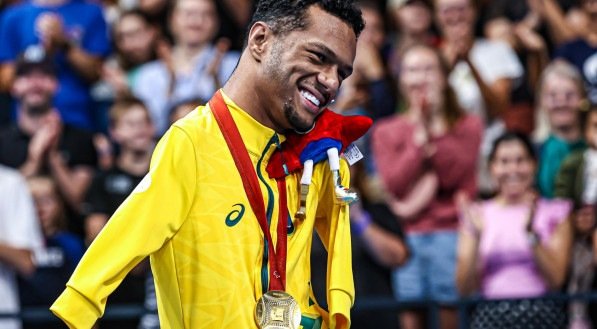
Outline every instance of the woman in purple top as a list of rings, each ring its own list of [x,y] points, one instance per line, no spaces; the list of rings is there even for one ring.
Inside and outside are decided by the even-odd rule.
[[[497,195],[492,199],[474,204],[463,202],[457,259],[456,284],[461,294],[468,295],[478,291],[485,299],[525,298],[538,297],[546,293],[560,288],[565,278],[571,242],[571,226],[567,219],[571,211],[571,204],[563,200],[538,199],[533,187],[536,168],[536,158],[530,142],[525,136],[514,133],[506,133],[496,140],[489,157],[490,171],[497,188]],[[526,328],[562,328],[565,320],[563,309],[552,303],[544,301],[518,302],[486,303],[478,307],[474,315],[472,328],[504,328],[523,323]]]

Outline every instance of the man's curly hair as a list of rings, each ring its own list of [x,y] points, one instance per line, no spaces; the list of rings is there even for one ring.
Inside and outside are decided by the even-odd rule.
[[[274,34],[284,34],[296,30],[305,29],[309,23],[307,19],[307,11],[310,6],[316,5],[328,13],[337,17],[349,25],[353,30],[357,38],[365,26],[361,12],[352,0],[260,0],[254,13],[251,22],[248,26],[252,26],[256,21],[262,21],[268,24],[272,30]]]

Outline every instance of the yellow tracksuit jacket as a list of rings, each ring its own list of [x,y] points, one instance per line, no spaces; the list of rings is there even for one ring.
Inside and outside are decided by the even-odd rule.
[[[263,234],[249,204],[241,179],[222,134],[208,106],[202,106],[172,126],[158,144],[153,155],[149,173],[119,208],[87,251],[67,284],[67,288],[50,309],[72,328],[90,328],[103,313],[108,296],[120,283],[128,272],[149,254],[155,281],[161,328],[255,328],[254,306],[268,284],[269,272]],[[307,203],[307,218],[302,221],[294,219],[289,224],[286,290],[299,302],[303,315],[302,328],[346,328],[350,325],[349,312],[354,299],[348,207],[335,204],[332,177],[327,163],[319,163],[315,168]],[[265,168],[271,154],[284,137],[257,122],[223,94],[257,172],[270,225],[272,239],[277,240],[278,192],[275,180],[268,178]],[[329,313],[319,307],[313,296],[310,283],[310,256],[313,228],[319,234],[328,251],[327,301]],[[299,173],[286,177],[289,214],[292,218],[298,207],[300,177]],[[346,187],[350,181],[346,163],[342,162],[341,173]]]

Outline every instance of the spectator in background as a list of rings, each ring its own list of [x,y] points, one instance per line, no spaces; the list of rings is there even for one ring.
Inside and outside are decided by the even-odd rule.
[[[169,111],[169,123],[172,124],[185,116],[194,110],[200,105],[206,103],[205,101],[199,98],[191,98],[189,99],[183,100],[178,103],[174,104]]]
[[[48,57],[36,57],[29,53],[25,53],[17,62],[14,83],[12,87],[12,94],[19,102],[17,122],[0,131],[0,163],[17,169],[26,177],[30,177],[44,173],[50,175],[54,178],[61,193],[65,198],[68,205],[74,210],[78,210],[93,176],[93,171],[97,161],[96,151],[93,146],[91,134],[67,124],[63,124],[59,114],[59,109],[53,104],[53,97],[60,87],[55,74],[55,67]]]
[[[577,151],[570,154],[563,162],[556,179],[555,196],[573,200],[576,211],[572,223],[574,234],[574,242],[572,248],[572,260],[570,264],[567,288],[567,292],[571,294],[585,293],[597,290],[597,236],[595,212],[597,205],[597,105],[593,105],[589,110],[581,112],[581,124],[588,147],[586,151]],[[594,304],[593,309],[588,310],[586,304],[581,302],[572,302],[569,309],[570,328],[579,329],[591,328],[592,323],[597,325],[597,311]]]
[[[525,72],[514,51],[505,43],[476,38],[475,31],[476,12],[472,0],[435,0],[435,10],[436,20],[443,39],[440,48],[448,64],[452,69],[449,78],[450,84],[456,93],[461,106],[469,113],[479,115],[485,123],[485,129],[481,152],[478,181],[479,189],[482,194],[490,194],[493,190],[485,161],[493,140],[505,130],[502,116],[510,105],[510,96],[513,88]]]
[[[28,306],[48,308],[59,295],[82,256],[84,251],[83,241],[77,236],[66,231],[68,220],[64,202],[53,179],[48,176],[36,176],[28,179],[28,185],[34,200],[40,225],[44,236],[45,250],[35,254],[35,262],[37,269],[31,277],[20,277],[19,286],[21,305]],[[30,323],[24,326],[29,329],[38,328],[50,329],[63,327],[56,324],[52,325],[47,323],[39,324]]]
[[[508,131],[518,131],[530,135],[534,128],[535,115],[534,110],[535,93],[540,75],[543,70],[549,63],[549,57],[547,45],[542,36],[538,33],[524,21],[513,25],[507,18],[502,16],[493,18],[485,25],[484,32],[486,37],[490,40],[506,42],[516,53],[519,60],[524,66],[523,77],[512,87],[510,98],[510,105],[502,115]]]
[[[18,172],[0,165],[0,295],[3,299],[0,303],[0,313],[19,313],[19,299],[15,272],[26,277],[31,275],[35,272],[34,253],[43,249],[42,237],[35,214],[34,204],[28,189],[26,182]],[[10,319],[0,319],[0,328],[5,329],[17,329],[21,328],[20,320]]]
[[[114,60],[109,61],[104,65],[102,73],[102,78],[109,83],[116,98],[129,96],[137,83],[139,69],[142,65],[157,59],[155,50],[158,45],[158,32],[155,27],[151,25],[148,17],[142,12],[138,10],[130,10],[122,13],[113,27],[113,36],[116,52]]]
[[[411,252],[411,257],[403,268],[396,269],[394,279],[396,298],[405,301],[432,299],[441,303],[453,302],[458,298],[454,281],[456,254],[456,232],[458,220],[456,206],[453,200],[456,193],[463,193],[471,197],[476,194],[475,172],[478,150],[481,139],[482,125],[477,117],[465,114],[447,80],[449,70],[436,50],[425,45],[416,45],[405,51],[401,62],[400,89],[408,107],[404,114],[380,120],[373,130],[372,141],[373,154],[380,176],[390,196],[389,205],[395,215],[401,219],[407,234],[407,239]],[[403,310],[400,316],[401,328],[423,328],[422,313],[412,310]],[[441,328],[457,328],[456,311],[443,306],[440,312]]]
[[[160,37],[170,40],[172,39],[169,23],[170,16],[172,11],[173,3],[176,1],[166,0],[138,0],[138,9],[146,15],[149,19],[154,28],[158,31]]]
[[[214,0],[177,0],[174,5],[171,21],[171,29],[175,41],[172,49],[165,47],[159,50],[161,60],[147,64],[141,68],[138,74],[138,81],[133,90],[133,94],[144,102],[149,109],[158,134],[162,134],[168,129],[168,110],[172,104],[182,99],[193,97],[198,97],[204,99],[210,99],[214,92],[228,79],[235,67],[239,57],[237,53],[227,53],[229,43],[221,40],[216,46],[212,44],[218,30],[219,23],[216,7]]]
[[[399,65],[402,59],[402,53],[412,45],[421,43],[433,46],[437,45],[439,41],[432,31],[433,19],[433,12],[430,3],[426,0],[388,0],[387,7],[394,26],[394,33],[391,37],[390,51],[387,58],[388,64],[393,77],[398,79],[400,73],[400,69]]]
[[[589,101],[593,104],[597,104],[597,1],[593,0],[580,0],[582,12],[588,20],[586,28],[580,33],[579,38],[563,45],[555,51],[555,57],[563,59],[575,66],[583,76]]]
[[[90,244],[100,232],[114,212],[140,182],[148,171],[151,156],[154,146],[154,129],[147,109],[143,103],[136,99],[120,99],[112,107],[109,114],[110,120],[110,132],[112,140],[117,144],[119,151],[116,158],[114,167],[106,171],[99,172],[94,178],[88,193],[84,208],[86,213],[85,226],[86,244]],[[142,262],[126,277],[122,283],[110,297],[110,301],[114,303],[128,303],[141,304],[145,301],[146,277],[149,268],[147,262]],[[110,321],[102,320],[101,328],[137,328],[138,320],[124,321]]]
[[[89,90],[91,84],[98,79],[103,59],[110,51],[107,28],[100,6],[83,1],[69,0],[31,0],[7,9],[0,23],[0,39],[2,43],[0,50],[0,87],[4,90],[9,90],[13,82],[15,69],[15,61],[22,52],[42,52],[50,56],[57,67],[57,76],[61,87],[57,92],[55,102],[64,122],[90,131],[95,128],[93,106]]]
[[[538,101],[537,124],[534,137],[539,145],[539,161],[537,175],[537,183],[540,194],[545,197],[550,198],[554,196],[554,189],[555,179],[563,160],[572,152],[578,150],[584,150],[586,144],[583,140],[579,119],[579,111],[582,106],[585,95],[582,78],[579,73],[572,65],[562,61],[554,61],[543,72],[539,82],[537,97]]]
[[[550,291],[557,291],[563,284],[569,259],[570,243],[570,223],[567,219],[571,210],[571,205],[568,201],[538,199],[533,188],[536,165],[536,157],[530,142],[525,136],[517,133],[506,133],[495,141],[489,160],[491,174],[497,186],[497,195],[492,199],[472,205],[461,198],[462,213],[458,247],[458,262],[456,275],[457,285],[461,294],[466,296],[478,291],[484,299],[524,298],[538,297]],[[566,314],[559,304],[539,299],[522,303],[517,301],[480,304],[473,314],[472,328],[501,328],[521,326],[528,328],[564,328]]]

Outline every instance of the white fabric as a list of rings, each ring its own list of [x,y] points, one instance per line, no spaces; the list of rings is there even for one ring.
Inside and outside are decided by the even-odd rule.
[[[43,249],[43,242],[41,232],[35,211],[34,204],[25,181],[17,171],[0,166],[0,243],[6,245],[17,248],[29,249],[35,252]],[[13,313],[19,311],[19,304],[17,286],[15,278],[15,274],[13,270],[0,262],[0,312],[8,312]],[[20,321],[14,320],[0,320],[0,328],[5,329],[16,329],[21,328]]]
[[[312,176],[314,163],[313,160],[306,160],[303,166],[303,173],[301,177],[301,182],[300,180],[301,185],[310,185],[312,180]]]
[[[327,150],[328,159],[330,167],[332,171],[341,169],[340,168],[340,163],[338,149],[332,147]]]
[[[585,173],[584,171],[585,184],[582,197],[585,204],[597,204],[597,150],[592,149],[588,149],[585,153]]]

